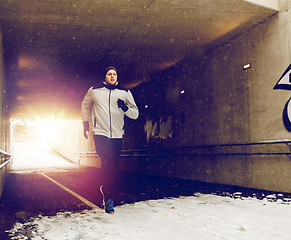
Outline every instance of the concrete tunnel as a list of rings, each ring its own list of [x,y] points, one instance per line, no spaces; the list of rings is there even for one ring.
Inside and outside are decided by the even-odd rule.
[[[80,104],[89,87],[96,81],[103,81],[103,69],[109,65],[117,66],[120,83],[131,90],[141,112],[137,121],[126,119],[124,141],[121,165],[123,170],[147,174],[276,191],[291,192],[290,132],[282,120],[283,111],[290,94],[284,88],[273,90],[280,77],[285,78],[289,73],[291,37],[291,3],[287,0],[258,1],[254,0],[189,1],[169,2],[154,0],[130,1],[108,1],[86,2],[77,0],[72,2],[61,1],[49,3],[45,1],[15,2],[0,0],[1,47],[0,51],[1,107],[1,187],[9,170],[9,164],[5,164],[11,149],[11,118],[68,120],[50,142],[53,148],[67,158],[81,165],[100,167],[100,162],[96,156],[92,139],[86,141],[82,136],[82,126],[80,112]]]

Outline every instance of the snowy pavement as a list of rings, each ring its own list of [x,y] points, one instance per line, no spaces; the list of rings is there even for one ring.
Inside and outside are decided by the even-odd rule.
[[[148,239],[155,240],[165,239],[170,240],[183,239],[216,240],[220,239],[233,240],[244,239],[242,240],[291,239],[291,230],[289,221],[291,217],[291,205],[280,200],[276,202],[271,202],[266,199],[260,200],[253,198],[235,198],[206,194],[200,194],[198,193],[193,196],[155,200],[143,201],[116,207],[116,214],[112,216],[97,210],[86,210],[79,212],[61,212],[54,216],[38,216],[24,223],[16,223],[10,231],[10,235],[11,239],[19,239],[78,240],[95,240],[99,239],[130,240]]]
[[[78,166],[72,163],[65,159],[61,156],[59,156],[55,153],[53,151],[45,142],[39,141],[33,142],[16,142],[12,145],[14,149],[13,154],[12,170],[15,172],[20,171],[39,169],[64,168],[77,168]]]
[[[124,204],[115,208],[116,213],[113,217],[97,209],[74,212],[59,212],[54,216],[40,215],[29,219],[24,222],[16,222],[8,232],[11,239],[82,240],[140,240],[144,239],[149,240],[174,240],[181,239],[186,240],[190,239],[205,240],[264,240],[268,239],[277,240],[284,240],[291,239],[291,230],[289,221],[291,217],[291,199],[285,198],[281,195],[273,195],[262,198],[248,197],[240,193],[220,195],[196,193],[192,196],[141,201],[131,204]],[[52,158],[50,150],[45,148],[42,144],[22,144],[17,145],[15,151],[14,171],[41,168],[74,168],[75,166],[58,156]],[[44,155],[40,158],[41,151]],[[34,156],[26,155],[34,153]],[[24,162],[23,159],[30,160]]]

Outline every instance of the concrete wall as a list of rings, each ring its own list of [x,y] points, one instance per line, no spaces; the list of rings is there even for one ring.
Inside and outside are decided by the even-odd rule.
[[[291,95],[289,91],[272,89],[290,63],[291,45],[291,16],[290,1],[279,1],[284,8],[277,14],[251,30],[241,35],[227,44],[211,51],[197,59],[187,59],[171,69],[157,76],[151,81],[140,86],[133,90],[142,114],[138,121],[130,124],[134,130],[128,130],[125,140],[125,149],[153,149],[148,151],[125,154],[122,163],[124,169],[145,173],[158,175],[249,187],[277,191],[291,192],[291,161],[287,155],[250,155],[251,153],[280,152],[291,152],[287,144],[259,145],[239,145],[231,146],[231,144],[256,143],[263,141],[269,141],[291,139],[291,133],[286,130],[282,121],[282,114],[284,106]],[[173,149],[186,146],[203,146],[203,148],[195,147],[191,149],[192,153],[187,156],[181,148],[176,149],[176,153],[172,155],[161,155],[157,149]],[[243,65],[251,63],[251,68],[243,71]],[[227,153],[245,153],[245,155],[226,155]],[[204,155],[215,152],[222,153],[217,155]],[[218,144],[227,144],[223,147],[214,147]],[[134,157],[142,153],[145,157]],[[158,153],[154,158],[154,153]]]
[[[0,102],[1,106],[0,117],[0,149],[9,152],[10,148],[10,133],[9,135],[10,130],[9,111],[7,101],[8,95],[7,97],[5,78],[4,65],[3,54],[2,41],[1,28],[0,31]]]
[[[247,2],[248,2],[261,6],[268,8],[279,10],[279,1],[281,0],[243,0]]]
[[[69,160],[73,162],[82,166],[101,167],[101,162],[99,156],[96,155],[94,143],[92,135],[89,135],[89,139],[85,139],[83,135],[83,125],[81,120],[61,120],[57,123],[59,127],[57,132],[51,136],[48,140],[49,145],[56,151]]]
[[[9,110],[7,106],[7,94],[5,90],[5,78],[4,69],[3,54],[2,41],[1,28],[0,30],[0,104],[1,108],[0,113],[0,157],[1,155],[0,164],[0,198],[2,193],[6,177],[10,168],[10,161],[7,165],[7,161],[8,159],[6,153],[6,152],[10,152],[10,131]]]
[[[288,11],[286,10],[290,9],[291,5],[291,2],[288,0],[278,0],[279,4],[280,11]]]

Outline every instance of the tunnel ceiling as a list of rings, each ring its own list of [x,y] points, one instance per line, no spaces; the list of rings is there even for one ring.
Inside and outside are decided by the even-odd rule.
[[[89,87],[96,81],[103,80],[103,68],[108,65],[113,65],[117,67],[120,82],[127,87],[133,87],[153,75],[186,58],[198,56],[255,26],[277,12],[276,10],[258,6],[242,0],[169,0],[57,0],[53,1],[45,0],[0,0],[0,20],[3,42],[5,69],[10,112],[12,117],[27,117],[31,118],[44,117],[79,118],[80,102]]]

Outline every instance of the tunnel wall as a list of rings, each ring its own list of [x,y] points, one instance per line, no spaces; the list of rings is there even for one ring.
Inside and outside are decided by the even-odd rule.
[[[0,117],[0,153],[1,157],[0,162],[0,198],[2,193],[6,177],[9,171],[11,163],[8,161],[10,157],[5,153],[10,153],[10,126],[9,113],[7,105],[7,95],[5,89],[6,84],[5,81],[4,65],[3,56],[2,40],[1,27],[0,30],[0,102],[1,106]]]
[[[5,76],[4,67],[3,52],[2,41],[1,28],[0,31],[0,102],[1,106],[0,117],[0,149],[1,149],[8,152],[10,151],[10,124],[8,106],[7,102],[8,98],[6,91],[6,87]]]
[[[291,162],[288,155],[282,154],[277,155],[269,153],[290,152],[289,146],[285,143],[277,144],[276,141],[281,140],[291,139],[291,133],[285,129],[282,119],[283,107],[290,97],[290,92],[285,90],[273,90],[273,88],[290,63],[291,29],[291,11],[288,2],[280,1],[284,9],[249,31],[242,34],[228,43],[209,51],[199,58],[187,59],[159,74],[149,81],[135,88],[133,92],[141,112],[139,119],[135,122],[127,120],[124,149],[142,149],[138,151],[125,151],[122,160],[122,167],[129,171],[217,183],[276,191],[291,192]],[[251,63],[251,68],[244,70],[244,65]],[[274,144],[259,144],[274,141]]]
[[[101,167],[101,161],[99,157],[96,153],[93,138],[91,134],[87,140],[83,135],[83,125],[81,120],[63,120],[65,121],[59,120],[59,127],[56,134],[52,134],[47,140],[50,146],[57,152],[63,156],[67,159],[79,165],[84,166],[97,167]]]

